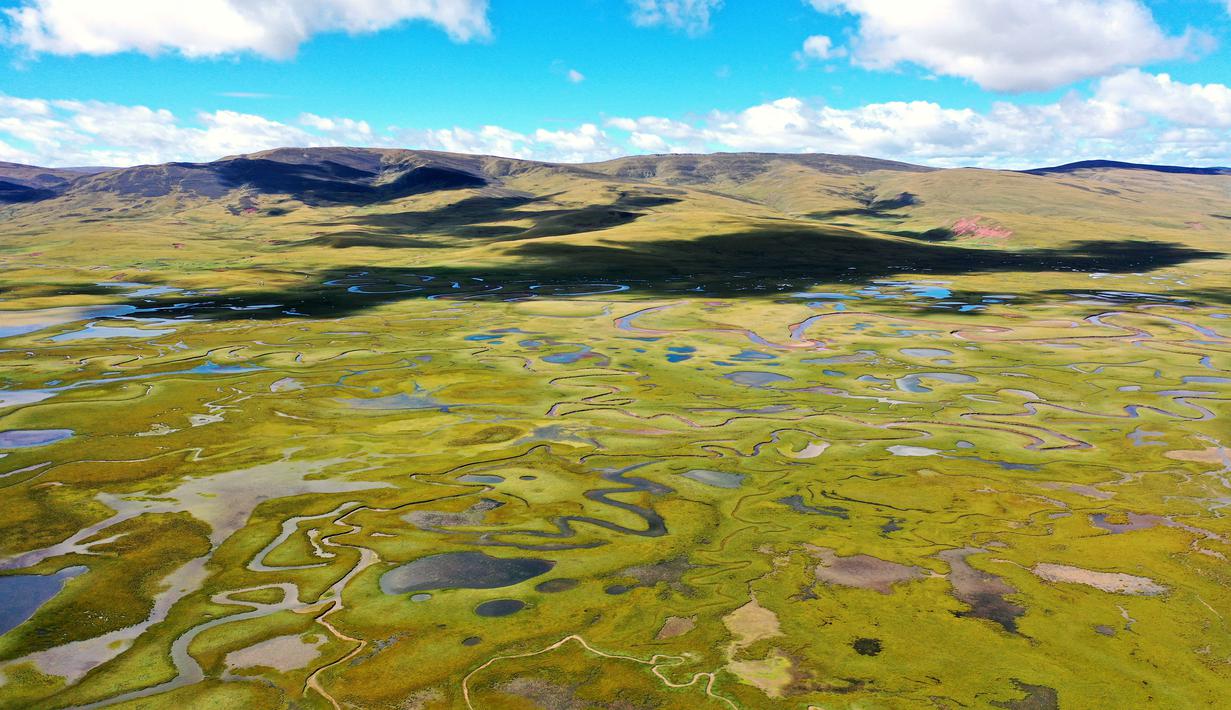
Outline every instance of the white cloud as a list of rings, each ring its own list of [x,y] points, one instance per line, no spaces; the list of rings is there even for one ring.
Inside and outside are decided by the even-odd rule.
[[[566,77],[570,83],[579,83],[585,80],[586,76],[576,69],[569,69],[566,75]]]
[[[367,121],[345,118],[328,118],[309,113],[304,113],[299,118],[299,124],[335,139],[339,143],[353,145],[371,145],[375,139],[374,133]]]
[[[1187,84],[1175,81],[1167,74],[1152,75],[1133,69],[1101,81],[1096,95],[1104,101],[1124,105],[1143,112],[1162,117],[1177,124],[1194,126],[1231,127],[1231,88],[1223,84]]]
[[[458,127],[443,129],[421,130],[400,130],[395,133],[392,145],[402,147],[518,158],[532,158],[529,146],[530,138],[523,134],[497,126],[487,125],[476,131]]]
[[[629,133],[628,143],[636,151],[652,153],[669,153],[702,152],[708,150],[704,137],[695,126],[686,122],[654,116],[647,116],[639,118],[615,117],[606,120],[606,126]]]
[[[260,116],[232,111],[216,111],[211,113],[200,113],[197,119],[204,125],[202,130],[185,129],[194,140],[196,153],[199,159],[207,159],[211,156],[232,155],[287,145],[301,145],[320,145],[332,142],[290,126]]]
[[[257,115],[224,110],[198,113],[190,126],[167,110],[94,101],[34,101],[47,110],[22,113],[20,100],[0,96],[0,140],[13,142],[27,156],[22,160],[47,165],[126,165],[182,161],[212,160],[224,155],[250,152],[288,145],[321,145],[330,143],[329,136],[311,132]]]
[[[858,17],[858,30],[853,45],[853,61],[871,69],[890,69],[902,63],[913,63],[937,74],[967,78],[987,89],[1012,92],[1051,89],[1084,79],[1107,75],[1121,68],[1179,56],[1192,45],[1195,35],[1169,36],[1156,24],[1148,8],[1136,0],[934,0],[809,0],[816,9],[825,12],[846,12]]]
[[[23,0],[21,5],[1,11],[5,20],[4,40],[33,54],[101,55],[132,51],[153,55],[173,50],[189,57],[209,57],[246,52],[282,59],[293,56],[301,43],[318,33],[331,32],[364,33],[377,32],[411,20],[424,20],[440,26],[457,42],[490,36],[486,0],[192,0],[186,3],[163,0]]]
[[[713,114],[701,132],[707,140],[739,150],[756,150],[852,153],[879,156],[896,156],[908,153],[917,158],[937,159],[964,157],[972,153],[1000,152],[1010,130],[969,109],[946,109],[934,103],[923,101],[871,104],[852,109],[840,109],[808,103],[798,98],[788,97],[748,108],[734,114]]]
[[[540,129],[527,133],[492,125],[473,129],[461,127],[422,129],[392,127],[377,131],[365,120],[302,113],[293,124],[250,113],[220,110],[181,117],[165,109],[91,101],[27,99],[0,94],[0,160],[52,166],[77,165],[109,165],[120,166],[180,161],[210,161],[226,156],[288,146],[322,146],[339,145],[401,147],[566,162],[580,162],[613,158],[628,152],[595,123],[583,123],[574,128]]]
[[[607,120],[607,125],[620,130],[649,132],[675,139],[686,139],[692,137],[695,131],[694,127],[689,123],[672,119],[652,116],[646,116],[634,119],[623,117],[614,117]]]
[[[636,130],[638,125],[637,120],[623,117],[616,117],[607,120],[606,124],[611,127],[626,131],[632,131]]]
[[[609,128],[629,133],[629,145],[649,152],[663,152],[663,146],[686,146],[691,150],[729,150],[845,153],[906,160],[940,166],[967,165],[1020,168],[1097,157],[1146,162],[1224,164],[1231,148],[1231,110],[1231,88],[1221,84],[1205,85],[1177,83],[1165,75],[1151,75],[1132,70],[1102,80],[1089,97],[1073,92],[1054,103],[1040,105],[999,102],[986,111],[945,107],[930,101],[886,102],[841,109],[789,96],[734,112],[714,112],[697,121],[683,122],[655,117],[609,119]]]
[[[10,162],[24,164],[30,164],[36,162],[37,158],[33,154],[17,148],[0,139],[0,161]],[[0,131],[4,131],[1,126]]]
[[[1188,84],[1164,75],[1128,70],[1098,81],[1087,93],[1073,91],[1053,103],[1037,104],[1000,101],[983,110],[942,105],[933,101],[887,102],[840,108],[796,97],[784,97],[734,111],[718,111],[685,120],[659,116],[611,117],[602,122],[520,131],[498,126],[435,128],[375,128],[361,119],[304,113],[289,123],[250,113],[222,110],[180,116],[164,109],[91,101],[51,100],[0,95],[0,159],[47,165],[126,165],[175,161],[202,161],[281,146],[360,145],[416,148],[564,162],[603,160],[630,153],[702,152],[716,150],[847,153],[904,160],[940,166],[967,165],[1022,168],[1099,157],[1141,162],[1224,165],[1231,154],[1231,87],[1223,84]]]
[[[0,95],[0,112],[5,115],[31,117],[36,116],[45,116],[51,114],[51,104],[43,99],[25,99]]]
[[[493,125],[485,126],[476,131],[460,127],[441,129],[393,129],[389,135],[378,139],[379,144],[414,149],[424,149],[560,162],[585,162],[609,159],[627,153],[625,149],[613,142],[596,124],[584,123],[574,129],[538,129],[528,134]]]
[[[539,144],[536,155],[552,156],[545,159],[565,162],[581,162],[589,160],[599,160],[618,157],[627,151],[612,142],[606,132],[593,123],[585,123],[572,130],[549,130],[541,128],[537,129],[532,136],[534,141]]]
[[[806,38],[800,50],[795,52],[793,56],[801,66],[812,60],[825,60],[847,55],[845,48],[834,46],[830,37],[823,35],[814,35]]]
[[[637,150],[652,153],[664,153],[669,151],[669,145],[661,136],[654,134],[650,134],[638,132],[634,132],[630,135],[629,144]]]
[[[724,0],[629,0],[632,7],[632,22],[639,27],[665,26],[675,30],[683,31],[692,36],[698,36],[709,31],[711,13],[721,9]]]

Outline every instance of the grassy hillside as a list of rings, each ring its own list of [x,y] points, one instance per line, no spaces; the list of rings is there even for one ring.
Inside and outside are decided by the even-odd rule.
[[[846,271],[887,276],[896,270],[941,273],[1027,272],[1074,268],[1109,271],[1161,267],[1201,258],[1201,268],[1220,270],[1231,227],[1230,210],[1231,176],[1179,174],[1152,170],[1093,168],[1038,174],[967,169],[940,170],[857,157],[742,154],[707,156],[641,156],[590,165],[557,165],[479,156],[377,149],[283,149],[207,163],[142,166],[77,177],[60,185],[54,197],[4,206],[4,257],[22,262],[29,255],[71,262],[87,243],[92,264],[159,270],[159,258],[219,267],[321,270],[325,268],[434,268],[461,273],[493,269],[564,278],[616,275],[646,281],[695,277],[699,286],[720,276],[838,278]]]

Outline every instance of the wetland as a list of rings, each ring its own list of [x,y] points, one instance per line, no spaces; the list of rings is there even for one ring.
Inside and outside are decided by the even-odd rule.
[[[513,287],[509,298],[490,298],[497,281],[321,317],[288,308],[203,313],[169,327],[104,328],[96,319],[125,307],[88,304],[9,311],[0,455],[9,531],[0,579],[0,696],[10,705],[99,707],[148,699],[212,697],[221,683],[270,702],[374,704],[425,684],[454,699],[462,677],[482,667],[465,688],[481,694],[513,677],[516,658],[578,633],[597,651],[566,643],[541,658],[549,664],[610,666],[619,677],[656,679],[662,697],[766,707],[793,696],[827,697],[839,676],[804,659],[834,651],[861,677],[908,695],[924,692],[892,670],[906,665],[956,680],[957,665],[931,663],[913,653],[915,633],[937,634],[957,648],[974,648],[1001,683],[984,691],[1015,698],[1020,662],[1076,646],[1119,658],[1148,654],[1160,683],[1201,647],[1231,648],[1210,610],[1227,601],[1224,508],[1231,496],[1221,419],[1228,406],[1231,334],[1215,306],[1150,302],[1101,310],[1078,299],[1004,299],[973,316],[897,304],[890,284],[827,284],[826,301],[646,295],[631,290]],[[388,294],[412,279],[355,274],[332,280],[338,293]],[[392,663],[428,668],[402,689],[369,681]],[[1225,688],[1221,670],[1210,666],[1195,685],[1163,695],[1190,699]],[[167,312],[182,305],[186,287],[142,294],[145,309]],[[1072,681],[1058,667],[1031,681],[1071,694]],[[666,552],[681,560],[671,573],[649,572]],[[947,299],[933,284],[905,292],[921,299]],[[711,696],[684,681],[712,673]],[[87,622],[68,624],[77,610],[97,609]],[[724,617],[755,598],[757,612]],[[655,665],[612,666],[625,655]],[[795,631],[819,619],[827,624],[814,634]],[[1125,635],[1122,608],[1136,621]]]
[[[1231,223],[1196,232],[1126,206],[1128,225],[1056,217],[1018,242],[925,241],[882,231],[928,230],[971,212],[940,213],[940,192],[894,210],[923,210],[917,220],[854,212],[828,188],[780,198],[846,210],[772,211],[761,202],[686,186],[524,171],[503,187],[461,186],[386,203],[307,204],[287,196],[251,195],[254,212],[164,195],[87,222],[4,208],[13,225],[0,252],[0,707],[419,708],[949,708],[1216,707],[1231,694],[1231,428],[1231,276],[1221,254]],[[568,233],[566,201],[603,229]],[[1190,213],[1218,196],[1175,202]],[[908,179],[890,173],[841,181]]]

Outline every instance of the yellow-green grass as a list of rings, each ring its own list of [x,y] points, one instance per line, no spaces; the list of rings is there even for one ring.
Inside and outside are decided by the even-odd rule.
[[[1062,707],[1210,707],[1231,691],[1227,541],[1225,447],[1231,356],[1224,249],[1231,221],[1215,219],[1226,179],[1101,173],[1052,177],[972,171],[825,175],[791,164],[744,184],[630,183],[533,171],[509,178],[501,188],[437,193],[369,207],[306,207],[282,197],[256,196],[257,213],[233,215],[222,204],[177,197],[87,223],[42,203],[10,211],[3,243],[3,312],[117,303],[146,309],[174,334],[51,341],[86,325],[133,326],[121,316],[74,320],[3,340],[0,394],[47,389],[49,397],[0,408],[0,430],[67,428],[75,435],[56,444],[3,451],[0,543],[7,558],[56,544],[114,514],[104,500],[165,505],[187,484],[254,470],[252,488],[211,490],[99,531],[83,549],[4,574],[90,568],[0,640],[0,706],[57,708],[105,700],[175,679],[174,640],[213,619],[270,609],[202,631],[187,647],[206,680],[117,707],[465,707],[464,691],[474,707],[871,707],[976,706],[1055,696]],[[472,197],[542,196],[510,218],[480,224],[529,229],[542,222],[532,213],[614,203],[620,191],[653,189],[681,198],[610,229],[518,240],[477,237],[460,222],[401,233],[408,212],[430,212]],[[381,591],[382,574],[425,556],[462,551],[551,560],[551,572],[500,588],[433,588],[427,600]],[[59,679],[32,654],[142,622],[168,590],[163,581],[194,559],[203,573],[161,619],[79,678]],[[1212,252],[1162,263],[1085,262],[1086,272],[1047,266],[1075,242],[1146,239]],[[288,634],[327,638],[307,667],[227,671],[226,655]],[[825,581],[817,549],[916,571],[888,590]],[[1022,611],[1008,623],[979,615],[962,593],[954,549]],[[1040,576],[1040,563],[1133,576],[1167,588],[1159,595],[1130,594]],[[976,216],[1014,231],[1011,237],[926,244],[895,232],[922,232]],[[320,236],[371,228],[385,215],[384,239],[425,239],[435,246],[334,248]],[[910,191],[918,202],[883,215],[814,216],[857,206],[843,191],[886,199]],[[225,539],[210,541],[218,505],[245,512]],[[509,617],[479,617],[474,608],[500,598],[527,604]],[[186,290],[145,297],[97,282],[141,282]],[[699,470],[743,476],[737,488],[721,488],[684,475]],[[784,262],[779,280],[755,254],[779,259],[804,245],[803,267]],[[760,625],[749,638],[731,615],[755,601]],[[1052,256],[1004,265],[995,255],[1034,249]],[[686,633],[659,638],[669,617],[692,621]],[[723,376],[743,370],[784,376],[765,383]],[[665,523],[666,535],[644,537],[650,511]],[[260,561],[289,518],[304,518]],[[578,580],[564,592],[539,589],[549,579]],[[900,378],[939,372],[977,378],[952,380]],[[115,197],[71,209],[124,208]],[[627,291],[583,294],[615,281]],[[287,608],[275,585],[294,585]],[[912,254],[934,271],[910,271]]]

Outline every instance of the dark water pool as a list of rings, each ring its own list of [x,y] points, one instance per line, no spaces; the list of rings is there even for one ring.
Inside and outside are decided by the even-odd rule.
[[[486,589],[510,586],[543,574],[555,567],[555,562],[534,558],[498,558],[479,552],[466,551],[432,555],[409,562],[387,572],[381,577],[380,584],[382,591],[388,594],[401,594],[455,588]]]
[[[50,575],[22,575],[0,576],[0,634],[6,633],[29,618],[46,602],[58,593],[68,580],[87,571],[87,566],[72,566]]]

